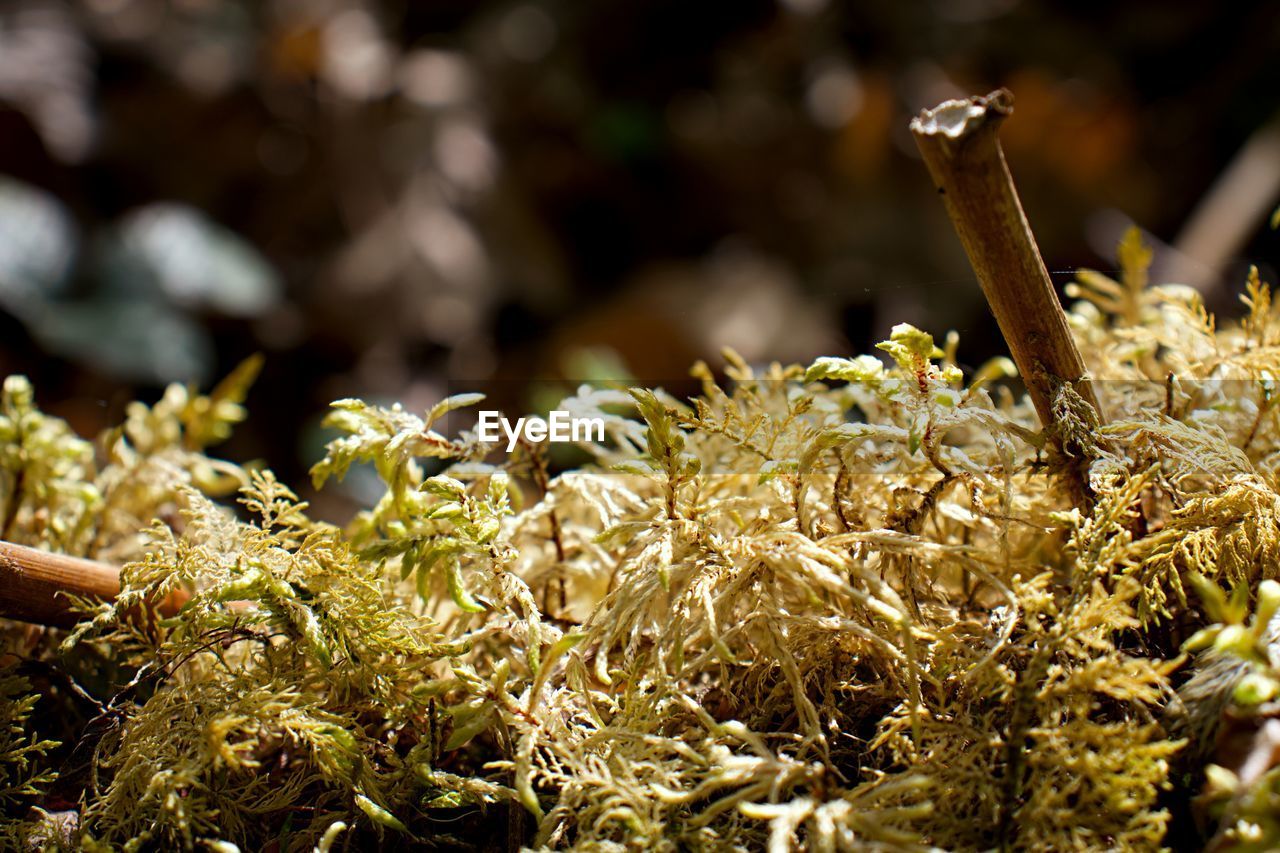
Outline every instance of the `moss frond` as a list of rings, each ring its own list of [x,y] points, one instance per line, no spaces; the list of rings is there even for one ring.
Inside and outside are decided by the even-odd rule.
[[[10,709],[0,745],[0,799],[17,844],[64,836],[84,849],[354,849],[375,845],[628,849],[1155,849],[1169,842],[1171,788],[1187,802],[1203,782],[1205,835],[1244,845],[1273,841],[1274,770],[1214,764],[1219,730],[1242,718],[1264,730],[1280,687],[1272,646],[1280,547],[1280,429],[1274,416],[1280,328],[1266,286],[1250,277],[1245,322],[1220,329],[1194,293],[1147,282],[1150,254],[1133,233],[1120,246],[1121,281],[1081,273],[1070,318],[1110,421],[1104,426],[1068,386],[1057,397],[1054,442],[1010,386],[1007,359],[965,375],[957,367],[958,343],[902,324],[874,355],[752,367],[727,352],[724,382],[699,364],[702,393],[686,402],[657,389],[579,389],[561,408],[605,423],[604,440],[579,442],[593,463],[552,476],[541,448],[525,442],[508,455],[470,431],[446,435],[444,415],[481,402],[478,394],[449,397],[425,413],[339,400],[328,421],[339,433],[312,471],[316,486],[370,463],[384,484],[381,498],[342,528],[313,520],[297,495],[266,470],[247,471],[208,454],[240,418],[252,361],[207,397],[175,385],[154,405],[135,404],[95,461],[90,446],[35,408],[29,384],[11,378],[0,401],[0,491],[16,541],[122,563],[124,591],[113,605],[88,606],[73,633],[36,636],[5,625],[6,653],[61,674],[58,684],[0,678]],[[49,809],[70,791],[79,800],[73,833]],[[146,603],[183,595],[177,614],[159,619]],[[60,710],[61,730],[31,713],[37,700]],[[1083,473],[1085,501],[1066,487],[1066,470]]]

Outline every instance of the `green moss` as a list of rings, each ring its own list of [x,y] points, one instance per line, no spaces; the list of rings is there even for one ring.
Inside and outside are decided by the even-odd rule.
[[[704,393],[686,403],[655,389],[582,390],[560,407],[605,421],[606,440],[582,445],[594,463],[549,479],[537,446],[497,454],[468,431],[450,438],[434,428],[446,411],[479,403],[477,394],[450,398],[423,416],[346,399],[329,420],[341,433],[312,472],[318,487],[358,462],[374,463],[386,495],[342,529],[315,521],[286,485],[206,455],[238,419],[252,363],[207,397],[177,386],[103,439],[100,465],[61,423],[38,413],[20,379],[5,384],[3,480],[15,540],[121,563],[125,590],[114,605],[85,606],[85,619],[65,637],[5,627],[5,646],[17,657],[43,659],[83,685],[98,706],[58,753],[31,731],[31,684],[0,680],[12,708],[0,757],[11,838],[50,839],[53,772],[80,798],[70,843],[89,849],[357,849],[380,843],[597,849],[1155,849],[1165,844],[1171,802],[1190,802],[1223,707],[1262,716],[1280,684],[1267,650],[1272,587],[1247,625],[1248,596],[1280,568],[1280,431],[1272,415],[1280,329],[1265,284],[1250,280],[1245,323],[1221,331],[1187,289],[1146,285],[1149,254],[1132,235],[1121,247],[1122,282],[1082,273],[1070,319],[1111,420],[1104,427],[1067,387],[1055,405],[1061,441],[1045,441],[1030,405],[999,382],[1011,368],[1002,358],[963,378],[956,344],[901,325],[876,356],[753,369],[728,352],[724,386],[699,364]],[[1243,780],[1230,768],[1209,771],[1207,831],[1240,845],[1270,839],[1271,773]],[[1234,668],[1212,680],[1210,658],[1183,663],[1181,641],[1214,622],[1196,641]],[[189,598],[176,616],[148,617],[146,604],[182,590]],[[1085,466],[1090,500],[1076,507],[1061,472]],[[68,707],[85,701],[49,688],[43,700]],[[223,501],[235,492],[250,520],[239,519]]]

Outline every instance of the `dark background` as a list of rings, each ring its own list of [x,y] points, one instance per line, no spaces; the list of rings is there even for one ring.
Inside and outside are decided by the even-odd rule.
[[[223,451],[239,461],[262,457],[297,486],[324,439],[316,424],[329,400],[354,395],[423,409],[444,393],[487,388],[502,407],[544,406],[550,380],[626,375],[679,388],[691,363],[731,344],[753,363],[865,351],[898,321],[961,334],[961,357],[971,365],[1004,349],[905,127],[910,115],[945,98],[1009,86],[1017,103],[1002,140],[1047,263],[1061,286],[1075,267],[1113,268],[1112,248],[1128,222],[1147,230],[1164,274],[1201,286],[1213,308],[1231,315],[1247,261],[1271,273],[1279,243],[1267,225],[1280,166],[1274,119],[1280,109],[1280,19],[1271,3],[973,1],[839,3],[828,0],[538,2],[235,0],[6,0],[0,7],[0,371],[31,374],[42,403],[88,435],[119,420],[131,397],[154,398],[167,381],[211,382],[255,350],[268,358],[249,405],[254,418]],[[1246,144],[1253,153],[1200,238],[1185,231],[1198,206]]]

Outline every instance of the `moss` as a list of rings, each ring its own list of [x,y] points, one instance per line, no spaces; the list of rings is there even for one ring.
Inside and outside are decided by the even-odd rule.
[[[423,416],[346,399],[329,420],[341,433],[312,472],[318,487],[360,461],[374,464],[386,495],[342,529],[312,520],[296,495],[266,471],[249,472],[206,454],[238,419],[252,363],[207,397],[177,386],[102,439],[98,461],[64,425],[37,412],[21,379],[5,384],[3,482],[18,541],[122,563],[124,591],[114,605],[84,605],[84,620],[68,635],[4,627],[13,656],[44,661],[89,696],[91,718],[63,733],[69,748],[54,752],[29,718],[33,690],[54,707],[85,705],[70,692],[8,679],[9,745],[0,744],[0,778],[21,780],[3,802],[13,837],[53,845],[52,805],[70,790],[78,823],[58,836],[87,849],[359,849],[376,843],[602,849],[1154,849],[1168,843],[1169,803],[1193,797],[1224,712],[1259,720],[1279,689],[1264,630],[1274,606],[1247,622],[1249,596],[1280,567],[1279,429],[1272,412],[1280,330],[1266,285],[1251,277],[1244,323],[1220,330],[1191,291],[1147,285],[1149,254],[1132,235],[1121,247],[1122,281],[1082,273],[1070,319],[1111,420],[1104,426],[1065,387],[1055,408],[1062,441],[1047,441],[1029,404],[1011,391],[1003,358],[963,376],[956,343],[901,325],[875,356],[753,369],[728,352],[723,386],[700,364],[703,394],[682,402],[657,389],[582,389],[560,407],[606,423],[606,439],[582,444],[593,463],[551,478],[536,444],[503,456],[468,432],[448,437],[435,429],[444,413],[481,402],[476,394],[447,399]],[[1228,767],[1208,771],[1204,831],[1227,844],[1270,840],[1271,771],[1247,778]],[[149,617],[146,604],[181,589],[190,597],[176,616]],[[1195,629],[1216,651],[1187,663],[1179,647]],[[1067,470],[1086,472],[1087,500],[1065,486]]]

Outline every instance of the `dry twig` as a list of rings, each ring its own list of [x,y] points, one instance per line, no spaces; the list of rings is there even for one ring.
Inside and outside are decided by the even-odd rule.
[[[76,623],[77,616],[71,609],[69,596],[110,601],[115,599],[121,589],[119,569],[108,564],[66,555],[53,553],[0,540],[0,617],[56,627],[70,627]],[[157,608],[162,614],[173,615],[181,605],[185,596],[173,595]]]
[[[1102,410],[1086,377],[1083,362],[1021,206],[997,137],[999,125],[1012,111],[1013,95],[1003,88],[983,97],[947,101],[913,119],[910,127],[926,165],[939,191],[1044,426],[1054,425],[1052,410],[1056,383],[1067,382],[1102,416]]]

